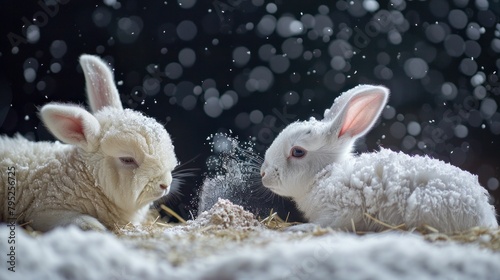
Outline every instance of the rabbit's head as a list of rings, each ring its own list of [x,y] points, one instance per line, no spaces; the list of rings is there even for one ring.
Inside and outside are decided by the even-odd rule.
[[[83,168],[89,171],[90,176],[89,180],[101,189],[110,200],[124,209],[137,210],[168,193],[172,182],[172,171],[178,165],[171,139],[164,127],[153,119],[131,109],[123,109],[114,81],[112,73],[106,64],[98,57],[90,55],[81,55],[80,62],[85,76],[88,100],[93,115],[77,105],[51,103],[42,107],[41,116],[46,126],[53,135],[63,142],[76,146],[76,150],[81,161],[85,166],[76,168]]]
[[[389,95],[389,90],[383,86],[360,85],[344,93],[335,100],[331,108],[325,111],[323,121],[312,118],[308,121],[296,122],[289,125],[280,133],[265,153],[265,160],[261,168],[262,184],[279,195],[295,198],[302,197],[312,186],[315,175],[329,164],[342,161],[348,159],[352,151],[355,140],[368,132],[375,123],[386,103]]]

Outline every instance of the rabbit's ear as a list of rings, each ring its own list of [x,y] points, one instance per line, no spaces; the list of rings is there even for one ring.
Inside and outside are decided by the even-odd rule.
[[[93,141],[100,131],[100,124],[94,116],[82,108],[76,106],[56,104],[46,104],[40,111],[41,118],[48,129],[55,137],[65,143],[74,145],[82,148],[86,150],[90,145],[89,141]]]
[[[88,101],[92,112],[96,112],[105,107],[111,107],[123,109],[117,89],[114,83],[113,73],[103,60],[96,56],[84,54],[80,56],[80,63],[84,73],[86,82],[86,88],[88,97]]]
[[[387,88],[380,86],[363,85],[354,88],[344,93],[336,99],[332,107],[329,111],[325,111],[325,121],[335,120],[332,123],[332,129],[338,133],[336,137],[340,137],[346,134],[355,139],[364,135],[370,130],[378,118],[388,100],[389,92]]]

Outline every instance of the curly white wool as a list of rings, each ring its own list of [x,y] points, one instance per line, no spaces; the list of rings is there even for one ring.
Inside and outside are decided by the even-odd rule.
[[[321,225],[351,230],[353,226],[360,231],[378,231],[388,228],[363,214],[366,213],[390,225],[396,226],[404,224],[408,229],[427,225],[445,232],[453,232],[477,226],[493,227],[497,226],[493,207],[489,204],[487,191],[478,184],[477,176],[441,161],[424,156],[411,156],[382,148],[380,152],[362,154],[348,159],[343,162],[331,164],[316,175],[314,188],[302,198],[296,198],[297,205],[311,222]]]

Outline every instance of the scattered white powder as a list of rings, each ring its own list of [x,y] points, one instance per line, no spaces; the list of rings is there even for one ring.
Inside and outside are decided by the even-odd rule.
[[[247,211],[241,206],[233,204],[228,200],[219,198],[217,202],[210,210],[202,212],[194,221],[188,221],[186,226],[190,229],[202,228],[207,227],[212,227],[216,229],[233,229],[238,230],[253,229],[262,227],[260,223],[256,219],[253,214]]]

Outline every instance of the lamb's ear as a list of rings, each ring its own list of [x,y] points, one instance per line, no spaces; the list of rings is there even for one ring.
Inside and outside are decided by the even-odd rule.
[[[378,118],[387,102],[389,95],[389,90],[382,86],[361,85],[350,90],[344,93],[336,99],[332,107],[329,111],[325,111],[325,121],[332,121],[331,131],[335,131],[334,135],[339,138],[345,135],[354,139],[362,136],[370,130]]]
[[[83,54],[80,57],[79,61],[85,76],[88,101],[92,112],[96,112],[104,107],[111,107],[123,109],[118,92],[114,82],[113,74],[105,62],[99,57],[92,55]]]
[[[100,131],[100,124],[94,116],[82,108],[74,105],[48,104],[41,108],[40,113],[42,119],[45,125],[52,134],[58,139],[65,143],[74,145],[82,148],[86,150],[90,147],[91,141],[95,140]]]

